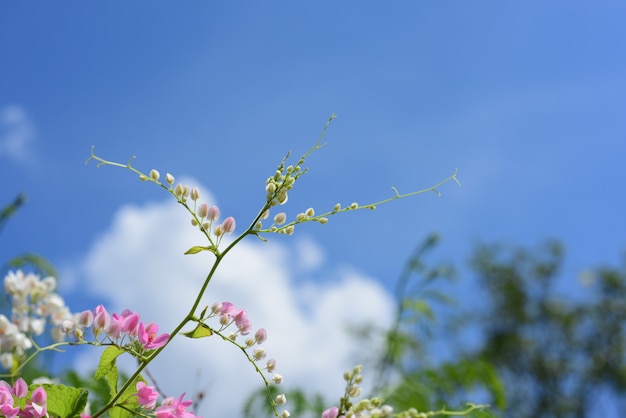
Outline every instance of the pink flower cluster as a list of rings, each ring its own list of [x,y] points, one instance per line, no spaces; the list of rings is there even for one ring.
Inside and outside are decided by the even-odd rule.
[[[237,309],[235,305],[230,302],[215,302],[211,308],[212,314],[209,316],[219,316],[219,321],[221,326],[218,330],[221,332],[233,324],[237,327],[237,331],[231,333],[228,337],[234,341],[239,334],[245,336],[251,333],[252,329],[252,325],[248,317],[245,309]],[[265,328],[260,328],[255,332],[254,337],[250,337],[245,340],[245,348],[247,349],[257,345],[252,351],[251,355],[255,361],[263,360],[266,356],[265,349],[259,346],[267,340],[267,334]],[[266,370],[271,373],[274,371],[276,363],[274,359],[268,360]],[[281,375],[274,375],[273,381],[278,384],[283,381]]]
[[[93,312],[89,310],[84,311],[77,315],[75,321],[65,321],[63,326],[66,333],[73,332],[76,337],[82,341],[84,337],[84,329],[93,326],[92,331],[96,339],[101,335],[117,343],[122,343],[127,336],[131,343],[136,341],[146,350],[152,350],[164,346],[169,340],[169,334],[158,334],[158,325],[151,322],[147,324],[141,321],[138,314],[127,309],[120,314],[115,313],[109,314],[103,305],[98,305]]]
[[[202,418],[195,415],[186,409],[192,404],[192,400],[183,400],[184,393],[177,398],[169,397],[164,399],[160,406],[156,407],[158,396],[158,394],[154,387],[149,386],[145,383],[140,381],[136,385],[137,393],[134,395],[137,396],[138,402],[141,406],[148,410],[154,410],[155,418]]]
[[[238,330],[241,335],[247,335],[251,332],[252,326],[250,321],[247,316],[247,313],[245,309],[237,309],[235,305],[230,302],[225,302],[219,303],[219,302],[212,305],[212,312],[217,315],[220,315],[220,323],[224,329],[225,328],[234,322]]]
[[[47,400],[47,394],[43,387],[36,388],[32,393],[30,399],[27,400],[24,409],[14,406],[14,398],[20,399],[25,398],[28,394],[28,387],[24,380],[19,378],[12,386],[5,381],[0,381],[0,411],[3,417],[10,418],[18,417],[39,418],[47,416],[46,402]]]

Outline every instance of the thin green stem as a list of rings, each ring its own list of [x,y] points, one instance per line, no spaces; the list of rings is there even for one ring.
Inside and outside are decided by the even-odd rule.
[[[317,222],[324,223],[327,221],[327,217],[346,212],[365,209],[374,210],[379,206],[396,200],[430,192],[435,192],[439,197],[441,194],[438,190],[439,187],[449,182],[453,181],[460,186],[460,182],[457,177],[458,173],[457,168],[452,175],[433,186],[417,191],[401,194],[396,187],[391,187],[395,194],[395,196],[372,203],[364,205],[353,204],[344,208],[336,209],[311,217],[306,217],[302,219],[293,221],[280,226],[273,225],[269,228],[263,229],[252,230],[251,233],[255,234],[275,232],[282,233],[299,224],[307,222]]]
[[[444,409],[437,411],[433,411],[431,416],[441,415],[452,416],[464,416],[476,410],[488,408],[490,405],[483,405],[468,403],[466,409],[461,411],[451,411]]]

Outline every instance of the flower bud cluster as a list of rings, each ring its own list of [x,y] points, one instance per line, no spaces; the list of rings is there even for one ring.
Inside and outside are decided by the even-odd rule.
[[[214,223],[218,221],[220,217],[220,211],[218,207],[214,205],[210,206],[206,203],[203,203],[197,206],[196,212],[197,220],[195,217],[191,222],[193,226],[199,226],[201,230],[209,234]],[[227,217],[222,223],[217,225],[214,229],[213,232],[218,239],[224,235],[234,232],[236,225],[235,219],[232,217]]]
[[[205,203],[197,205],[200,195],[198,187],[193,187],[180,183],[175,184],[175,177],[168,172],[165,177],[168,187],[159,182],[160,174],[156,169],[151,169],[149,176],[144,175],[140,175],[141,180],[150,180],[166,188],[175,196],[178,201],[186,206],[188,199],[192,199],[194,208],[189,210],[195,213],[195,217],[191,220],[193,226],[199,226],[201,230],[209,234],[213,225],[220,217],[220,209],[216,206],[210,206]],[[220,224],[216,226],[213,232],[218,239],[224,235],[234,232],[236,225],[234,217],[228,217]]]
[[[393,412],[393,408],[388,405],[384,405],[384,400],[380,398],[363,399],[354,404],[349,399],[355,398],[361,395],[361,390],[360,385],[362,382],[362,376],[361,374],[362,366],[359,365],[348,371],[344,372],[344,379],[346,382],[345,394],[341,401],[341,405],[346,411],[342,411],[337,407],[332,407],[325,410],[320,417],[325,418],[362,418],[366,417],[377,418],[383,418],[392,416]]]
[[[214,205],[210,206],[205,203],[198,205],[196,212],[197,218],[193,218],[191,222],[193,226],[197,226],[207,234],[210,234],[213,224],[219,220],[220,216],[220,211],[218,207]],[[236,220],[232,217],[227,217],[222,223],[215,226],[213,232],[219,243],[219,241],[223,235],[233,233],[236,227]]]
[[[300,175],[304,174],[305,170],[302,170],[301,166],[304,162],[304,158],[301,158],[296,166],[291,166],[285,167],[285,158],[281,163],[273,176],[269,177],[266,181],[266,201],[270,207],[285,204],[288,200],[288,193],[293,187],[293,186]]]
[[[49,277],[42,279],[37,275],[19,270],[9,272],[4,280],[4,286],[11,303],[11,319],[0,313],[0,363],[5,369],[13,366],[14,356],[20,357],[24,355],[25,351],[32,347],[32,342],[29,337],[42,335],[48,322],[52,324],[51,335],[54,340],[58,342],[63,340],[62,324],[64,320],[70,319],[72,315],[61,296],[54,291],[57,283],[55,278]]]
[[[12,386],[4,380],[0,381],[0,410],[1,416],[9,418],[18,417],[36,418],[47,417],[47,393],[43,387],[38,387],[34,389],[29,399],[27,399],[23,408],[15,405],[17,399],[25,399],[29,391],[27,384],[21,377]]]
[[[148,323],[141,321],[138,314],[127,309],[120,314],[114,313],[110,315],[103,305],[98,305],[93,311],[87,310],[78,314],[71,320],[66,320],[63,325],[65,333],[74,335],[80,342],[84,341],[84,332],[86,328],[91,328],[96,343],[100,343],[106,340],[110,341],[121,347],[125,346],[134,349],[138,347],[140,352],[156,349],[165,345],[169,339],[169,334],[158,334],[158,325],[152,322]]]
[[[208,318],[217,316],[220,324],[219,333],[234,324],[238,330],[231,333],[227,336],[234,342],[238,335],[246,336],[251,334],[252,330],[252,326],[245,309],[237,309],[235,305],[230,302],[216,302],[211,307],[211,313]],[[252,360],[256,363],[259,370],[264,370],[271,374],[271,379],[273,383],[278,385],[283,382],[283,376],[274,372],[276,368],[276,359],[271,359],[267,360],[264,366],[258,364],[266,359],[266,352],[264,348],[260,347],[267,339],[267,334],[265,328],[260,328],[251,336],[246,338],[243,347],[249,355]],[[284,394],[279,394],[274,401],[276,405],[283,405],[287,402]],[[282,412],[282,417],[289,417],[290,413],[286,410]]]
[[[172,397],[168,397],[163,400],[160,406],[156,406],[159,395],[155,388],[146,384],[145,382],[139,381],[136,385],[137,392],[132,396],[136,396],[139,404],[143,408],[142,416],[152,416],[152,411],[157,418],[176,418],[180,417],[189,418],[202,418],[187,410],[192,404],[192,400],[183,400],[185,393],[176,398]]]

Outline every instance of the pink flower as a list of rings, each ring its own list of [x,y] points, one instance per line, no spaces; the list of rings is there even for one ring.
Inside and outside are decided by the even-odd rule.
[[[27,403],[24,409],[24,412],[18,415],[31,418],[41,418],[47,415],[46,406],[47,394],[43,387],[39,387],[32,392],[31,399]]]
[[[337,407],[333,407],[326,410],[322,413],[321,418],[337,418],[339,412]]]
[[[19,408],[13,408],[14,400],[11,392],[11,388],[8,383],[4,381],[0,381],[0,411],[5,417],[11,418],[16,417],[18,412],[19,412]]]
[[[246,335],[250,333],[251,329],[252,328],[251,323],[248,319],[245,309],[242,309],[242,310],[238,312],[234,319],[235,319],[235,323],[242,335]]]
[[[135,336],[137,335],[137,328],[139,323],[139,319],[140,319],[138,314],[127,309],[122,312],[122,315],[114,314],[113,313],[112,317],[121,321],[122,325],[121,331]]]
[[[158,329],[158,325],[154,323],[149,323],[146,327],[142,321],[139,326],[138,333],[138,339],[144,348],[149,349],[155,349],[161,347],[165,345],[169,339],[169,334],[162,334],[157,336]]]
[[[232,318],[232,317],[236,316],[238,312],[239,312],[235,306],[235,305],[230,302],[223,302],[221,305],[221,313],[228,316]]]
[[[207,203],[203,203],[199,205],[197,209],[197,215],[202,219],[204,219],[206,217],[207,217],[209,211],[209,207]]]
[[[89,310],[85,310],[79,314],[78,320],[78,324],[83,327],[90,327],[93,323],[94,317],[93,313]]]
[[[185,394],[183,393],[180,397],[176,399],[172,397],[166,398],[162,403],[162,405],[156,408],[155,413],[156,418],[200,418],[202,417],[197,417],[191,412],[187,411],[187,407],[188,407],[192,404],[192,400],[182,400]]]
[[[136,385],[137,392],[136,395],[138,399],[138,403],[142,406],[147,409],[154,409],[158,398],[158,394],[153,387],[147,386],[145,382],[139,381]]]
[[[12,392],[16,397],[21,398],[25,397],[28,393],[28,387],[25,381],[21,378],[19,378],[14,384],[12,388]]]
[[[98,334],[104,329],[108,328],[111,320],[110,316],[106,310],[103,305],[99,305],[95,308],[94,323],[94,333]]]
[[[235,230],[236,224],[235,220],[233,217],[229,217],[224,220],[222,224],[223,230],[226,233],[231,233]]]
[[[13,407],[12,404],[5,404],[0,407],[0,412],[2,412],[2,414],[8,418],[13,418],[17,417],[20,411],[19,407]]]
[[[105,331],[107,336],[113,339],[117,339],[120,335],[122,331],[123,321],[123,320],[118,317],[117,318],[115,313],[113,316],[108,327],[107,327]]]
[[[256,344],[261,344],[267,340],[266,330],[264,328],[260,328],[260,329],[256,331],[255,336],[255,341],[258,343]]]

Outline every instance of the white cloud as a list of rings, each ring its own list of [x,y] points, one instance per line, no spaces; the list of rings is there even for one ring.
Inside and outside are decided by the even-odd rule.
[[[34,125],[23,108],[16,105],[9,105],[0,109],[0,156],[6,155],[10,158],[23,163],[32,163],[33,157],[31,145],[34,140],[36,132]]]
[[[366,323],[387,326],[392,318],[393,300],[376,281],[350,268],[336,269],[325,265],[323,251],[313,241],[296,236],[294,245],[286,246],[273,242],[263,243],[253,238],[243,241],[225,257],[210,285],[201,306],[226,300],[246,309],[254,327],[265,327],[268,333],[268,341],[264,344],[269,357],[277,359],[277,372],[285,377],[285,387],[301,387],[313,393],[322,393],[329,399],[338,399],[343,389],[342,373],[362,358],[354,355],[364,349],[345,332],[349,326]],[[138,311],[144,320],[157,322],[163,332],[170,330],[185,316],[212,263],[213,257],[206,253],[184,256],[183,252],[193,245],[203,244],[201,234],[191,227],[188,216],[178,203],[170,201],[139,206],[125,206],[119,209],[109,230],[101,236],[88,252],[82,273],[82,284],[88,292],[114,302],[106,308],[119,312],[125,308]],[[216,338],[190,340],[178,336],[150,367],[160,386],[172,395],[206,388],[208,397],[200,413],[205,416],[238,416],[243,402],[252,391],[260,387],[261,381],[237,348]],[[307,278],[322,274],[321,269],[333,275],[332,280],[303,280],[297,275],[306,274]],[[85,365],[83,357],[77,364]]]

